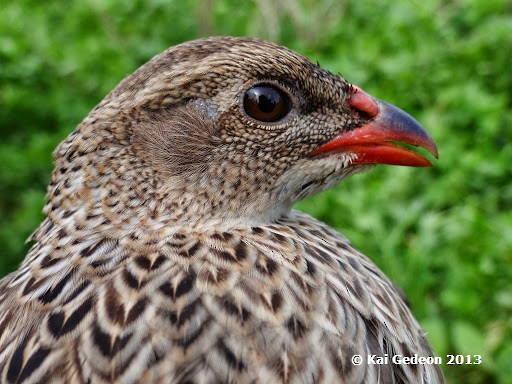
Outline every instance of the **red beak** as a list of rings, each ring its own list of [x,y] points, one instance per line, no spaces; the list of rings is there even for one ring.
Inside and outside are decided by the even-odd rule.
[[[398,108],[380,100],[374,98],[356,86],[348,102],[351,107],[359,110],[369,115],[372,119],[364,125],[353,130],[341,133],[328,142],[324,144],[311,153],[312,156],[328,152],[349,152],[357,156],[351,164],[382,164],[424,167],[433,165],[425,157],[407,148],[391,143],[392,142],[403,143],[421,147],[430,152],[434,157],[438,159],[438,152],[435,144],[430,136],[414,118]]]

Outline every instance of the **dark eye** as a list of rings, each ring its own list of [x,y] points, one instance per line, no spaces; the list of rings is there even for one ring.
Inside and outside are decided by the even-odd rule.
[[[244,100],[244,110],[249,116],[257,120],[265,122],[274,122],[280,120],[288,114],[290,110],[290,102],[288,96],[280,89],[274,86],[266,84],[260,84],[251,88],[245,93]]]

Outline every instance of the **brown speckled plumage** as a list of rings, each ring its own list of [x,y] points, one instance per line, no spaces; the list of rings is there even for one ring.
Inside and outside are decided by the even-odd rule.
[[[31,238],[35,243],[19,269],[0,281],[0,383],[72,382],[77,383],[438,383],[443,379],[436,365],[353,365],[352,355],[433,355],[424,334],[396,288],[370,260],[353,248],[343,236],[307,215],[291,210],[294,202],[332,186],[365,166],[351,164],[355,155],[349,152],[313,157],[309,154],[339,133],[362,126],[370,117],[347,104],[353,86],[289,50],[263,41],[238,38],[208,38],[173,47],[159,55],[121,82],[84,120],[55,151],[56,166],[48,192],[46,218]],[[245,90],[262,82],[284,88],[292,101],[289,115],[275,123],[259,123],[245,114],[242,105]]]

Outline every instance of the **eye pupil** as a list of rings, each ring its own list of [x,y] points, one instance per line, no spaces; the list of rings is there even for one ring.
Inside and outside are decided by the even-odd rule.
[[[244,109],[247,115],[257,120],[265,122],[274,122],[279,120],[286,116],[290,110],[290,104],[288,96],[281,90],[273,85],[265,84],[260,84],[249,89],[244,96]]]
[[[260,95],[258,99],[258,105],[262,112],[267,113],[272,113],[276,107],[276,106],[279,101],[273,94],[268,94],[266,95]]]

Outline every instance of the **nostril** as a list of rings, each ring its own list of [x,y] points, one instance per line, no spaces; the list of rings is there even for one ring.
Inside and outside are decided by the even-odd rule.
[[[372,118],[377,116],[379,112],[379,106],[375,100],[365,92],[357,86],[353,86],[353,93],[350,97],[348,102],[350,106],[358,110],[367,114]]]

